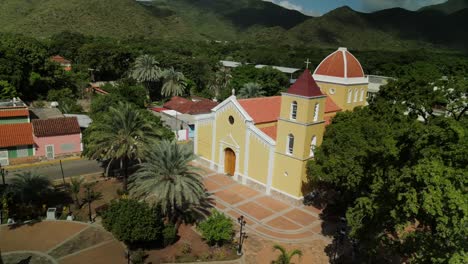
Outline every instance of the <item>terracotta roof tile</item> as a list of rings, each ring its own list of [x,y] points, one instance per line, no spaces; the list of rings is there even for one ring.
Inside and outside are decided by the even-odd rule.
[[[211,100],[205,98],[197,97],[197,101],[195,102],[188,99],[177,96],[173,96],[170,101],[166,102],[163,106],[165,108],[177,111],[177,112],[185,114],[199,114],[208,113],[212,111],[210,110],[218,105],[218,103]]]
[[[281,103],[281,96],[273,96],[271,97],[263,97],[246,99],[242,99],[238,100],[239,103],[244,109],[253,119],[255,124],[271,122],[277,121],[279,117],[280,113]]]
[[[325,113],[336,112],[343,110],[338,106],[336,104],[329,96],[327,96],[325,104]]]
[[[263,132],[271,138],[276,141],[277,135],[277,125],[275,125],[273,126],[260,128],[261,131]]]
[[[77,134],[81,133],[80,127],[78,121],[76,117],[64,117],[62,118],[47,119],[37,120],[33,120],[32,122],[34,130],[34,135],[38,137],[43,137],[64,135]]]
[[[9,110],[0,110],[0,118],[11,117],[24,117],[29,116],[29,111],[26,109],[13,109]]]
[[[292,94],[309,97],[319,96],[323,95],[323,94],[308,69],[306,69],[290,88],[287,91],[287,93]]]
[[[56,56],[51,57],[51,60],[58,63],[63,64],[69,64],[72,62],[59,55],[54,55]]]
[[[33,145],[34,143],[33,139],[32,124],[30,123],[20,123],[18,124],[8,124],[0,125],[0,147],[8,147],[28,145]]]
[[[364,77],[364,73],[360,63],[346,48],[340,48],[328,56],[322,61],[316,69],[314,74],[335,77],[343,78],[347,78]]]

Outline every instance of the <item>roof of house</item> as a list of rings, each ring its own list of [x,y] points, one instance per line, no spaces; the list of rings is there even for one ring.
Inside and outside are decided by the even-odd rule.
[[[32,118],[45,119],[56,118],[63,117],[63,115],[61,111],[57,108],[31,108],[30,110],[32,113]]]
[[[281,100],[281,96],[274,96],[270,97],[264,97],[244,99],[239,99],[238,102],[250,116],[254,121],[255,124],[271,122],[274,122],[278,120],[280,114]]]
[[[211,109],[217,106],[218,103],[208,99],[197,97],[197,101],[193,101],[188,99],[177,96],[173,96],[170,101],[166,102],[163,106],[164,108],[176,111],[183,114],[192,114],[190,115],[207,113],[211,112]]]
[[[307,68],[299,77],[290,87],[287,91],[287,93],[292,94],[309,97],[320,96],[324,95],[315,81],[310,72]]]
[[[32,123],[20,123],[18,124],[8,124],[0,125],[0,147],[11,147],[16,146],[33,145],[34,143],[32,129]]]
[[[56,56],[51,57],[51,60],[58,63],[63,64],[69,64],[72,62],[59,55],[54,55]]]
[[[64,118],[44,119],[32,120],[33,127],[34,131],[34,135],[38,137],[44,137],[64,135],[79,134],[81,133],[80,127],[78,121],[76,117],[62,117]]]
[[[92,120],[88,115],[80,114],[64,114],[65,117],[76,117],[78,121],[80,128],[88,128],[92,122]]]
[[[267,135],[274,140],[276,140],[277,136],[277,125],[273,125],[275,126],[272,126],[260,128],[260,130],[266,134]]]
[[[266,65],[258,64],[260,65],[256,65],[255,68],[259,68],[260,69],[266,67],[270,67],[277,70],[282,72],[284,73],[291,74],[295,72],[301,70],[297,68],[286,67],[280,66],[274,66]]]
[[[364,72],[360,63],[346,48],[340,48],[332,53],[323,60],[315,70],[314,75],[318,75],[335,77],[342,78],[358,78],[365,77]]]
[[[29,111],[25,108],[21,109],[10,109],[12,110],[5,109],[0,110],[0,118],[17,117],[25,117],[29,116]]]

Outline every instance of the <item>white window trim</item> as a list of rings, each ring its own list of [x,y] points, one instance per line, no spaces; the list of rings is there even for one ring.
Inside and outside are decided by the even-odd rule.
[[[9,164],[9,154],[8,149],[2,149],[4,150],[0,150],[0,152],[5,153],[6,153],[6,156],[2,158],[1,159],[1,160],[5,160],[6,162],[5,161],[4,166],[8,166]]]
[[[287,139],[286,150],[286,154],[291,156],[293,155],[294,143],[294,135],[292,134],[288,134]],[[292,149],[290,146],[290,137],[292,137]]]
[[[361,88],[360,97],[360,98],[361,103],[364,99],[364,88]]]
[[[310,148],[310,157],[314,157],[315,155],[315,150],[317,145],[316,143],[317,139],[315,135],[312,138]]]
[[[28,157],[29,155],[28,146],[17,146],[16,149],[17,157],[20,158]],[[26,155],[19,155],[20,151],[19,153],[20,149],[22,151],[26,151]]]
[[[358,91],[358,89],[354,89],[354,102],[358,102],[359,89]]]
[[[347,103],[351,103],[352,101],[352,89],[350,89],[349,88],[348,93]]]
[[[297,110],[298,108],[297,103],[298,102],[294,101],[291,103],[290,118],[292,120],[296,120],[297,118]],[[295,110],[295,114],[294,112]]]
[[[52,159],[55,159],[55,148],[53,144],[47,144],[49,145],[45,145],[45,157],[48,158],[47,153],[47,148],[48,146],[52,146],[52,157],[53,155]]]
[[[318,103],[316,103],[315,106],[314,110],[314,114],[313,121],[316,122],[318,121],[320,108],[320,104]]]

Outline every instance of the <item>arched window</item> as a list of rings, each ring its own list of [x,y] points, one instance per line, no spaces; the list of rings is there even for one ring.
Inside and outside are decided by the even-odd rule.
[[[318,102],[317,104],[316,102],[314,112],[314,116],[313,120],[314,122],[318,121],[319,114],[319,110],[320,106]]]
[[[294,142],[294,136],[291,134],[289,134],[288,137],[287,149],[286,150],[287,154],[293,154]]]
[[[361,103],[364,99],[364,88],[361,88],[360,99]]]
[[[347,103],[351,103],[352,97],[352,91],[350,88],[348,91]]]
[[[317,144],[317,140],[316,136],[313,136],[311,141],[310,150],[310,156],[313,157],[314,157],[315,153],[315,149]]]
[[[357,102],[358,100],[358,96],[359,92],[358,89],[355,89],[354,100],[354,102]]]
[[[297,102],[295,101],[294,100],[291,104],[291,109],[290,118],[294,120],[296,119],[297,113]]]

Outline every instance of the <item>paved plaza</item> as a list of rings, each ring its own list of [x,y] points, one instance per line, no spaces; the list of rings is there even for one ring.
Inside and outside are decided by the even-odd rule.
[[[202,166],[205,186],[212,195],[216,208],[235,219],[241,215],[243,215],[247,223],[246,228],[265,238],[280,242],[295,243],[310,242],[318,239],[326,242],[330,242],[330,238],[321,234],[322,230],[322,222],[319,217],[321,211],[315,207],[302,205],[298,206],[279,200],[247,186],[234,181],[230,176],[216,173]]]

